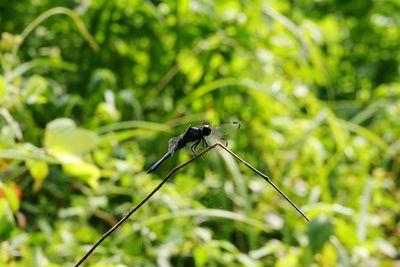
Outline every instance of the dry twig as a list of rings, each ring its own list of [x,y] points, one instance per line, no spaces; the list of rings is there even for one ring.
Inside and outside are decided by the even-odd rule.
[[[254,172],[265,180],[287,200],[309,223],[309,218],[283,193],[270,179],[270,178],[259,171],[251,165],[241,158],[234,153],[225,146],[220,143],[216,143],[195,156],[186,162],[178,166],[171,170],[167,176],[162,180],[160,184],[147,195],[138,205],[133,208],[119,221],[102,236],[91,248],[75,265],[75,267],[80,266],[93,252],[101,243],[117,229],[134,213],[144,204],[165,184],[176,172],[189,164],[200,157],[201,157],[211,150],[218,146],[223,149]]]

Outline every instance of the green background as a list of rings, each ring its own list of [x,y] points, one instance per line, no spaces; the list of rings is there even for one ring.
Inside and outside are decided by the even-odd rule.
[[[399,0],[244,1],[187,1],[92,0],[78,1],[21,0],[0,2],[0,266],[71,266],[113,225],[146,196],[174,166],[189,159],[192,155],[182,150],[151,175],[146,174],[147,168],[166,152],[169,137],[179,135],[188,125],[217,124],[239,120],[242,127],[229,140],[229,148],[271,178],[312,220],[309,224],[268,184],[222,150],[217,148],[182,170],[89,257],[84,266],[395,266],[400,263],[400,214],[399,210],[400,136],[400,4]]]

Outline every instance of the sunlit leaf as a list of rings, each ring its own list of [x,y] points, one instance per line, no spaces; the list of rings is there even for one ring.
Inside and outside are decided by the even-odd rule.
[[[338,238],[346,245],[350,246],[354,246],[359,244],[359,239],[356,233],[356,231],[354,231],[355,226],[348,223],[343,220],[337,220],[335,223],[335,232]]]
[[[32,254],[33,252],[33,265],[36,266],[47,266],[47,265],[49,262],[45,255],[44,254],[41,247],[37,246],[36,245],[33,249]]]
[[[324,246],[321,253],[321,262],[323,266],[336,266],[337,257],[337,253],[334,246],[330,244],[325,246]]]
[[[100,177],[101,173],[99,169],[94,165],[89,163],[83,162],[77,162],[73,163],[66,163],[62,165],[63,169],[64,172],[69,175],[80,178],[81,179],[86,182],[94,188],[97,188],[97,181]]]
[[[58,161],[54,159],[54,158],[50,156],[45,154],[44,151],[27,151],[27,150],[23,148],[19,148],[17,149],[8,149],[0,150],[0,158],[12,159],[19,160],[35,160],[44,161],[48,163],[58,163]]]
[[[5,98],[4,98],[6,95],[6,85],[5,80],[3,75],[0,75],[0,103],[2,103]]]
[[[27,160],[26,163],[28,167],[30,173],[34,179],[34,184],[33,188],[34,192],[40,191],[43,181],[47,178],[49,171],[48,165],[43,161],[31,160]]]
[[[33,76],[28,80],[25,88],[23,92],[23,96],[25,99],[26,103],[31,104],[42,104],[47,102],[47,98],[43,95],[48,87],[47,80],[44,78],[40,76]]]
[[[12,211],[15,212],[19,210],[20,204],[20,200],[18,194],[18,188],[14,183],[4,184],[0,182],[0,198],[2,197],[6,199]]]
[[[93,132],[88,130],[77,128],[75,124],[72,120],[65,118],[57,119],[49,123],[46,128],[45,135],[45,140],[44,140],[46,149],[54,156],[62,162],[68,163],[69,162],[81,162],[81,156],[95,148],[99,140],[98,136]]]
[[[209,257],[209,251],[208,251],[206,246],[200,246],[196,248],[194,252],[194,259],[196,263],[196,266],[203,266],[208,261]]]

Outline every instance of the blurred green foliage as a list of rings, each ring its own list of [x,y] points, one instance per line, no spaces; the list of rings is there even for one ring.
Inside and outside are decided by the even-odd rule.
[[[92,266],[393,266],[400,260],[400,210],[399,206],[400,140],[400,52],[400,3],[396,0],[341,1],[216,1],[192,0],[164,1],[73,1],[24,0],[0,2],[0,266],[72,266],[100,236],[153,189],[170,168],[190,157],[188,153],[178,153],[153,175],[147,175],[144,170],[165,152],[168,138],[179,133],[189,125],[240,120],[242,127],[229,143],[230,148],[265,173],[314,220],[308,225],[273,189],[226,154],[214,152],[190,165],[163,188],[120,229],[101,245],[85,264]]]

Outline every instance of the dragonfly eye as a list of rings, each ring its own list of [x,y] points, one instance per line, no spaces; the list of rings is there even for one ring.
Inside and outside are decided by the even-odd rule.
[[[212,130],[211,126],[209,125],[203,125],[202,128],[202,132],[204,136],[206,136],[210,135],[210,134]]]

